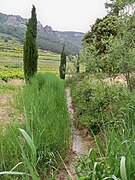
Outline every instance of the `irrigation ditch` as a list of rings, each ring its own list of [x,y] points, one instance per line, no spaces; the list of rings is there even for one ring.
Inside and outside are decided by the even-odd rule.
[[[77,161],[78,158],[82,156],[88,156],[89,152],[91,148],[95,148],[96,146],[94,139],[90,134],[87,129],[83,127],[80,125],[75,126],[76,116],[76,110],[74,106],[73,107],[72,99],[71,95],[70,88],[66,88],[66,92],[67,104],[68,109],[71,119],[71,128],[72,140],[71,151],[70,155],[69,160],[66,165],[66,163],[64,163],[64,165],[65,169],[58,174],[57,179],[60,180],[66,180],[70,179],[73,180],[77,180],[78,178],[74,169],[74,166]]]

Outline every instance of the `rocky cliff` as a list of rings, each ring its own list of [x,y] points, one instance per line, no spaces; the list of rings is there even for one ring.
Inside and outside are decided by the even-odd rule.
[[[67,54],[77,54],[81,48],[82,47],[82,43],[81,40],[83,35],[84,34],[80,32],[66,31],[63,32],[59,31],[54,31],[51,26],[46,25],[45,27],[38,21],[37,27],[38,31],[37,43],[39,48],[49,50],[55,52],[60,53],[62,48],[63,44],[65,44]],[[22,43],[24,42],[25,35],[28,19],[25,19],[18,15],[9,15],[1,13],[0,14],[0,33],[4,33],[15,37]]]

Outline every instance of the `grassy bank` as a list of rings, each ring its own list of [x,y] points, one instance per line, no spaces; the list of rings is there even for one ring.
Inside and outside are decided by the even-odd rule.
[[[97,149],[91,149],[89,156],[80,159],[76,165],[76,170],[78,178],[91,179],[95,179],[99,180],[104,179],[112,179],[119,180],[117,179],[126,180],[131,180],[135,178],[135,150],[135,141],[134,143],[135,135],[135,98],[134,91],[130,93],[125,85],[119,84],[109,85],[90,76],[86,76],[83,78],[73,78],[70,82],[74,104],[77,108],[77,118],[82,125],[88,128],[91,133],[93,134],[98,147]],[[103,139],[97,139],[96,135],[98,132],[102,132]]]
[[[70,125],[69,116],[66,103],[65,90],[65,86],[64,82],[59,79],[56,75],[49,73],[43,74],[38,74],[32,79],[31,83],[26,85],[20,93],[19,93],[16,101],[24,117],[24,122],[20,123],[22,124],[17,123],[1,127],[0,142],[0,171],[10,171],[14,167],[13,171],[26,173],[21,175],[22,179],[25,179],[30,177],[38,179],[42,176],[45,178],[47,178],[49,174],[47,174],[54,171],[59,165],[59,153],[64,159],[65,153],[69,149],[70,129]],[[10,179],[10,178],[14,176],[10,176],[0,175],[2,180],[6,177]]]

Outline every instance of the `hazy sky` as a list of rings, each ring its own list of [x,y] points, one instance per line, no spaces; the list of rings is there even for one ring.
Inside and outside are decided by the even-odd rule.
[[[90,25],[91,25],[95,22],[96,18],[102,17],[105,16],[106,12],[104,5],[105,1],[107,0],[0,0],[0,12],[8,14],[19,15],[20,15],[24,18],[29,18],[31,14],[32,5],[33,3],[36,7],[38,20],[44,25],[42,26],[49,25],[55,30],[68,31],[66,30],[72,31],[76,31],[85,32],[89,30]]]

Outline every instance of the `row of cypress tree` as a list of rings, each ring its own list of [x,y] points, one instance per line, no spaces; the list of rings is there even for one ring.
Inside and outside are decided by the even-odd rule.
[[[28,22],[27,25],[26,37],[25,40],[23,49],[24,53],[23,55],[24,71],[24,75],[26,83],[27,83],[31,80],[29,79],[32,78],[37,71],[38,50],[37,47],[36,43],[37,33],[37,20],[36,9],[34,5],[33,5],[31,13],[31,17]],[[65,49],[65,45],[63,45],[63,48],[61,54],[61,60],[59,70],[61,79],[65,79],[66,67],[66,58]]]

